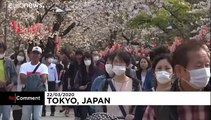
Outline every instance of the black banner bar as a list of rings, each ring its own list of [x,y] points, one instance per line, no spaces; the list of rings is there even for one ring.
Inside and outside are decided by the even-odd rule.
[[[0,92],[0,105],[44,105],[45,101],[45,96],[44,92]]]

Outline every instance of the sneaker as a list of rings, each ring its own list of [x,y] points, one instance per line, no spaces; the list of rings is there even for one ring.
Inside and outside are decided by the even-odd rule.
[[[65,108],[64,108],[59,111],[61,113],[65,111]]]
[[[56,114],[52,113],[51,112],[50,116],[54,116]]]

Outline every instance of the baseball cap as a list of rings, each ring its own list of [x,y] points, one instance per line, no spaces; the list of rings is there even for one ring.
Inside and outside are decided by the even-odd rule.
[[[39,46],[35,46],[34,48],[33,46],[32,52],[36,51],[40,53],[41,54],[42,54],[42,50]]]

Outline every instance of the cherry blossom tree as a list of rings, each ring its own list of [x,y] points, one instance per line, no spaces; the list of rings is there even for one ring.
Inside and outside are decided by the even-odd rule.
[[[110,44],[112,45],[114,41],[120,42],[127,37],[135,35],[133,29],[132,32],[127,32],[131,29],[127,25],[127,21],[133,17],[141,10],[147,10],[146,0],[133,0],[129,1],[127,0],[123,0],[120,2],[117,0],[101,0],[97,1],[93,0],[85,1],[70,1],[48,0],[43,0],[42,2],[45,7],[36,9],[36,8],[32,9],[28,8],[18,8],[14,7],[9,9],[9,16],[10,20],[16,20],[18,23],[27,27],[32,25],[37,22],[45,26],[53,28],[56,23],[57,25],[58,29],[49,33],[45,33],[45,36],[38,37],[37,40],[46,40],[46,36],[52,36],[52,34],[57,34],[61,36],[62,45],[66,45],[69,44],[78,48],[84,47],[88,49],[92,46],[100,48],[104,48]],[[26,2],[27,3],[31,2],[34,3],[34,1],[21,0],[15,0],[10,3],[13,4],[18,4]],[[70,23],[75,23],[75,27],[70,31],[67,32],[66,35],[63,35],[65,30],[72,24]],[[29,36],[20,36],[21,41],[25,41],[21,39]],[[17,36],[16,34],[11,32],[11,36]],[[29,35],[32,40],[34,40],[35,36],[31,36]],[[125,35],[129,33],[132,35]],[[9,38],[13,39],[12,37]]]
[[[173,0],[121,0],[121,2],[118,0],[74,0],[39,0],[35,1],[31,0],[14,0],[9,2],[7,25],[8,34],[7,41],[8,45],[17,45],[26,43],[25,47],[27,47],[29,43],[33,43],[40,44],[40,40],[43,46],[54,46],[58,51],[58,47],[62,47],[74,49],[80,48],[85,49],[96,49],[101,50],[107,48],[111,48],[116,42],[126,46],[133,44],[153,47],[157,44],[161,44],[165,43],[168,37],[170,42],[174,36],[177,35],[192,37],[198,34],[200,27],[207,24],[209,16],[207,9],[210,7],[209,0],[204,0],[200,2],[196,1],[191,3],[181,0],[180,2]],[[34,26],[39,26],[42,28],[40,34],[23,34],[22,27],[29,28],[31,32],[33,27],[34,31],[39,30]],[[2,4],[3,6],[0,12],[0,24],[5,20],[5,6],[6,0]],[[20,31],[12,29],[11,24],[12,19],[19,25]],[[23,3],[32,3],[31,7],[18,7],[17,5]],[[1,24],[0,35],[1,39],[4,35],[4,24]],[[167,27],[171,27],[171,29],[166,29]],[[49,51],[48,47],[45,51]],[[50,40],[56,40],[53,42]],[[174,9],[169,9],[173,7]]]

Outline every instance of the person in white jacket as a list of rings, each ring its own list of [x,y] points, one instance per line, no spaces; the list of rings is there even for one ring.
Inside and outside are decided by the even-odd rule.
[[[51,54],[47,54],[45,57],[45,63],[48,68],[48,91],[56,91],[57,87],[58,89],[58,84],[60,81],[58,79],[58,73],[56,68],[56,64],[52,63],[54,62],[54,56]],[[50,116],[54,116],[55,110],[55,106],[51,106],[51,112]],[[46,116],[46,108],[47,107],[43,106],[42,116]]]

